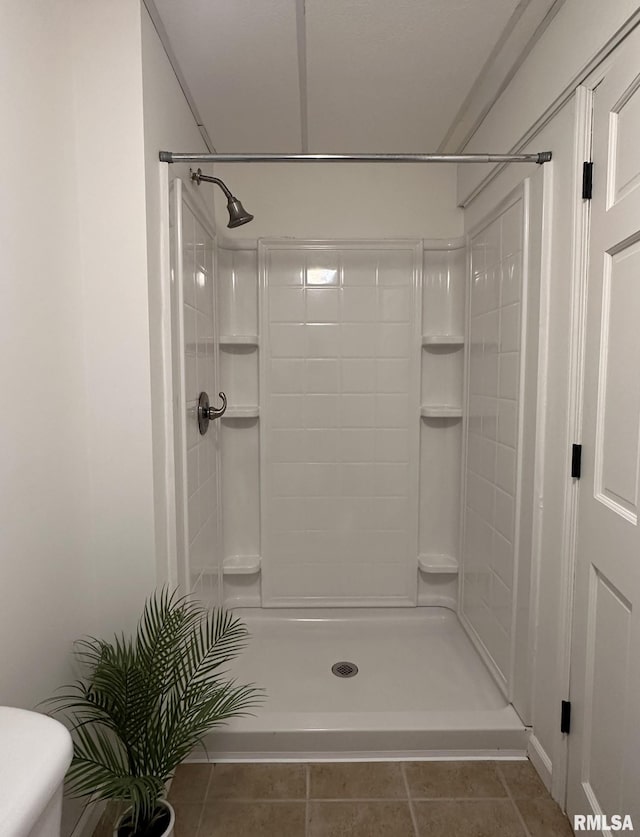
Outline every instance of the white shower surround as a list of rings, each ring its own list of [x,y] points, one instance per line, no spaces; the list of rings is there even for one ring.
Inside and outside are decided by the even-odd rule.
[[[292,286],[281,285],[275,289],[278,306],[287,292],[290,298],[284,330],[303,332],[306,313],[302,280],[307,257],[339,261],[341,252],[359,274],[347,291],[346,317],[356,329],[368,330],[362,345],[351,339],[342,377],[338,374],[340,349],[330,343],[329,364],[319,355],[305,359],[306,347],[284,350],[295,377],[280,374],[276,396],[291,396],[300,385],[300,367],[307,362],[317,366],[334,364],[331,392],[321,393],[324,382],[316,376],[304,385],[317,390],[311,397],[339,401],[343,378],[353,393],[344,400],[376,402],[376,382],[372,374],[376,360],[376,292],[387,302],[397,289],[412,296],[409,319],[397,322],[399,307],[383,310],[382,317],[405,343],[404,356],[379,361],[382,367],[380,402],[400,396],[406,437],[411,441],[404,466],[389,461],[388,452],[379,452],[384,463],[363,459],[363,451],[345,458],[360,460],[343,466],[337,439],[318,438],[313,454],[336,470],[331,475],[338,490],[339,470],[396,470],[379,494],[411,494],[405,536],[412,543],[401,558],[380,549],[379,561],[395,572],[401,567],[410,594],[402,602],[391,596],[388,584],[376,599],[364,595],[362,571],[357,577],[352,565],[370,560],[370,554],[355,549],[338,571],[352,574],[352,598],[336,596],[313,602],[313,594],[276,602],[279,606],[435,604],[456,608],[458,555],[464,312],[466,262],[464,239],[344,240],[305,241],[279,239],[260,241],[261,253],[275,247],[299,274],[298,293],[291,294]],[[222,420],[222,484],[225,603],[236,607],[266,605],[259,573],[265,554],[270,459],[272,444],[265,442],[270,410],[268,291],[262,288],[262,321],[258,329],[258,265],[256,241],[225,241],[218,248],[221,379],[228,393],[231,413]],[[278,428],[280,454],[289,463],[297,458],[305,429],[298,414],[298,427]],[[360,411],[363,428],[345,427],[355,441],[374,434],[376,418],[373,408],[370,416]],[[363,511],[376,500],[373,480],[363,479],[361,473],[345,475],[357,477]],[[404,281],[405,285],[375,286],[378,257],[395,273],[390,282]],[[325,411],[325,418],[334,426],[310,430],[316,437],[340,434],[339,421]],[[398,419],[387,405],[383,423],[398,424]],[[323,552],[318,552],[315,571],[322,573]],[[323,536],[330,535],[331,520],[325,516]],[[403,365],[402,375],[393,375],[392,364]],[[299,544],[300,563],[305,563],[305,545]],[[324,324],[337,332],[343,325],[336,322]],[[359,364],[365,375],[353,378]],[[353,480],[349,480],[348,493],[353,499]],[[369,526],[381,528],[370,514]],[[369,293],[369,307],[360,304]],[[301,486],[308,495],[317,490]],[[335,494],[319,502],[337,500]]]
[[[227,390],[231,413],[221,421],[224,604],[238,609],[253,634],[251,645],[234,668],[236,676],[266,685],[270,700],[254,719],[238,719],[208,742],[220,759],[403,757],[482,757],[525,753],[527,730],[488,671],[456,616],[460,554],[460,472],[464,406],[463,385],[465,287],[468,283],[466,240],[304,241],[281,239],[256,242],[234,240],[218,246],[218,304],[221,384]],[[281,424],[280,459],[276,458],[270,433],[271,396],[299,396],[300,383],[318,390],[310,395],[338,400],[327,380],[359,382],[368,405],[375,405],[376,377],[345,375],[339,367],[341,326],[346,322],[363,326],[364,344],[348,360],[376,362],[378,295],[387,285],[376,283],[380,257],[406,259],[390,287],[410,290],[410,305],[395,305],[403,314],[405,375],[395,380],[408,406],[401,417],[412,446],[408,457],[413,514],[408,515],[406,549],[392,568],[410,587],[405,599],[384,595],[390,586],[377,584],[376,596],[356,595],[361,578],[347,561],[348,596],[340,597],[339,581],[345,568],[334,562],[331,595],[313,596],[316,579],[329,577],[322,549],[315,554],[315,579],[304,543],[305,530],[292,513],[285,522],[293,522],[305,589],[273,597],[268,583],[270,554],[266,529],[271,519],[271,467],[281,460],[307,464],[309,448],[297,448],[295,435],[307,429],[303,404],[294,409],[295,421]],[[306,267],[322,272],[321,280],[340,282],[332,290],[370,287],[369,305],[351,307],[345,318],[341,299],[313,298],[329,334],[311,352],[304,333],[308,319]],[[340,699],[340,681],[330,673],[330,664],[351,654],[368,675],[355,678],[359,696],[352,703]],[[274,252],[288,260],[289,277],[270,287],[266,266],[268,255]],[[292,368],[272,370],[271,329],[276,324],[277,357]],[[298,478],[289,493],[316,500],[308,486]],[[307,376],[305,363],[331,360],[322,374]],[[350,260],[362,285],[344,281],[344,263]],[[364,410],[354,431],[356,436],[376,421]],[[372,501],[374,488],[360,479],[363,506]],[[339,430],[330,410],[323,412],[329,430]],[[298,336],[277,334],[282,325]],[[320,430],[309,412],[311,433]],[[369,693],[377,697],[370,707],[363,696]],[[341,466],[339,458],[332,453],[329,464]],[[331,498],[339,506],[342,495],[337,490]],[[289,583],[286,565],[279,582]]]
[[[171,186],[170,203],[171,247],[174,269],[172,287],[172,329],[175,393],[174,429],[176,445],[175,475],[178,503],[176,520],[179,585],[202,597],[214,601],[219,598],[219,535],[220,523],[219,500],[218,433],[215,424],[206,435],[199,435],[197,420],[197,401],[200,392],[208,392],[212,397],[216,389],[217,351],[215,297],[216,273],[214,232],[207,219],[206,209],[188,187],[177,178]]]
[[[422,249],[420,241],[334,242],[261,241],[258,248],[261,314],[261,385],[263,389],[261,425],[262,606],[315,606],[414,605],[417,597],[417,571],[420,317],[421,309]]]
[[[528,619],[528,606],[518,613],[518,591],[531,569],[530,556],[522,547],[520,530],[523,480],[525,385],[526,357],[526,336],[529,258],[530,184],[527,178],[469,234],[470,279],[467,302],[467,327],[468,339],[465,403],[466,408],[463,468],[462,567],[459,612],[463,622],[508,699],[514,699],[517,620]]]

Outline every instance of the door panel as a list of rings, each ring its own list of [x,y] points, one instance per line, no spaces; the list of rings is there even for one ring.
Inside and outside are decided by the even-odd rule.
[[[593,134],[594,187],[592,208],[587,305],[582,474],[580,489],[571,680],[572,730],[569,740],[568,814],[630,814],[640,828],[640,775],[638,761],[640,746],[640,542],[638,527],[638,488],[640,412],[640,198],[640,79],[637,60],[640,38],[636,33],[620,50],[616,61],[595,93]]]
[[[640,387],[630,385],[628,369],[640,370],[640,332],[636,318],[640,307],[640,243],[634,243],[631,247],[624,245],[613,254],[604,253],[603,302],[600,341],[600,375],[596,431],[596,455],[595,474],[597,499],[632,523],[637,524],[638,460],[640,404]]]

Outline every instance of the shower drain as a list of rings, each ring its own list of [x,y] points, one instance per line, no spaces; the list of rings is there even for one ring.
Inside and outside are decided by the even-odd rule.
[[[354,663],[346,661],[339,661],[334,664],[331,669],[332,673],[338,677],[345,678],[349,678],[355,676],[358,672],[358,667]]]

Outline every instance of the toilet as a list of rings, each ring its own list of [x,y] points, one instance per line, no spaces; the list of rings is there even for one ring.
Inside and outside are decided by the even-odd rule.
[[[72,741],[68,731],[61,723],[45,715],[17,708],[0,706],[0,834],[4,837],[60,837],[63,782],[65,774],[71,762],[73,750]]]

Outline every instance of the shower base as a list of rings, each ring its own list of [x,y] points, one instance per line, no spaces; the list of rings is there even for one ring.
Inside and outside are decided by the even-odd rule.
[[[421,607],[408,609],[236,609],[236,613],[247,623],[252,638],[248,647],[233,665],[232,674],[241,682],[253,682],[265,688],[268,697],[253,717],[235,718],[206,739],[210,757],[215,760],[310,760],[416,758],[473,758],[518,757],[526,754],[527,730],[500,691],[463,630],[454,612],[443,607]],[[330,669],[338,661],[354,662],[359,672],[353,677],[336,677]]]

